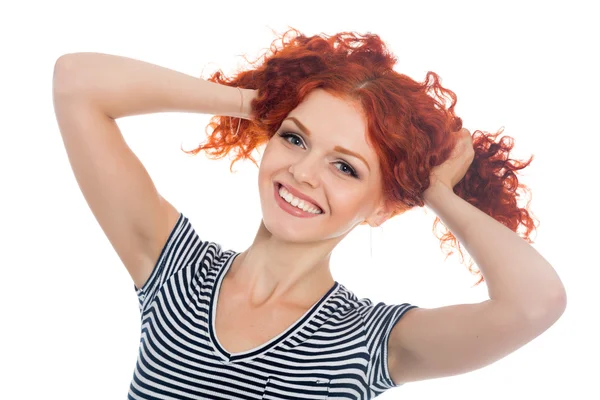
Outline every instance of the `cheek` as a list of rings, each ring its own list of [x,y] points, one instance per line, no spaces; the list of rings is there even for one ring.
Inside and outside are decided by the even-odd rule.
[[[273,172],[276,168],[277,164],[277,153],[272,151],[272,146],[268,145],[265,149],[261,157],[259,168],[259,177],[261,178],[268,175]]]
[[[273,142],[269,142],[264,151],[261,157],[260,170],[264,169],[266,173],[276,171],[282,168],[290,162],[289,155],[285,148],[282,148],[279,143]]]
[[[367,196],[365,194],[364,189],[358,187],[354,188],[342,187],[338,184],[338,189],[330,190],[329,200],[335,216],[336,218],[353,219],[360,215],[367,200]]]
[[[260,162],[258,174],[258,186],[261,197],[265,199],[272,197],[273,187],[273,181],[279,179],[288,179],[287,168],[289,164],[289,160],[286,161],[285,157],[281,157],[277,151],[269,153],[265,151]]]

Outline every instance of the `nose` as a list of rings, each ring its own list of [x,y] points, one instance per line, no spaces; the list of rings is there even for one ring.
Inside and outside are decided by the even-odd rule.
[[[305,183],[309,185],[314,188],[318,187],[319,181],[319,168],[318,161],[310,156],[306,156],[299,159],[291,164],[289,168],[289,172],[294,176],[295,180],[299,183]]]

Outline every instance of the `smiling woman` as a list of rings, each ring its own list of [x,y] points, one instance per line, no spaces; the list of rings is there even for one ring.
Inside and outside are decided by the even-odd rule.
[[[397,59],[387,48],[378,35],[349,32],[308,37],[293,28],[272,42],[267,54],[250,64],[256,68],[241,71],[232,77],[226,77],[219,71],[209,77],[209,81],[253,90],[249,118],[237,120],[216,115],[208,126],[212,129],[207,141],[188,153],[195,154],[204,150],[209,157],[219,159],[235,151],[231,166],[240,159],[248,159],[256,163],[250,152],[266,144],[276,133],[285,134],[299,130],[305,135],[295,145],[303,147],[312,139],[316,146],[302,157],[312,159],[314,151],[325,151],[320,144],[327,142],[329,152],[338,152],[357,160],[346,167],[337,166],[348,173],[353,169],[360,181],[362,175],[368,175],[374,193],[379,193],[386,204],[386,216],[380,223],[411,208],[425,206],[425,190],[430,186],[433,168],[448,160],[460,137],[452,133],[462,130],[462,120],[454,113],[457,97],[452,91],[443,87],[437,74],[429,71],[424,82],[418,82],[394,70]],[[530,237],[536,227],[530,210],[517,206],[518,189],[526,195],[527,187],[519,183],[516,173],[530,164],[534,157],[522,162],[509,158],[514,143],[511,137],[505,136],[496,141],[501,131],[494,133],[475,131],[472,141],[475,156],[464,176],[453,188],[454,193],[514,231],[521,229],[521,237],[531,243]],[[442,231],[438,233],[442,249],[449,256],[456,249],[463,259],[462,245],[437,217],[433,226],[434,233],[441,224]],[[466,266],[482,282],[484,278],[470,258]],[[242,125],[238,135],[232,133],[237,123]],[[351,151],[346,148],[359,148],[363,151]],[[369,162],[359,154],[368,155]],[[351,142],[355,147],[345,145]]]
[[[516,205],[518,183],[516,172],[531,163],[510,160],[511,139],[477,131],[473,137],[455,114],[456,95],[441,86],[437,74],[430,72],[422,84],[393,70],[396,61],[377,35],[348,33],[307,37],[292,29],[254,67],[227,78],[217,71],[208,82],[137,60],[98,54],[78,54],[64,58],[55,69],[55,107],[69,159],[88,203],[134,280],[142,321],[140,349],[128,398],[249,399],[369,399],[404,383],[468,372],[494,362],[538,336],[559,318],[565,306],[564,288],[552,267],[528,243],[535,222],[527,210]],[[207,142],[188,153],[204,151],[216,159],[236,151],[234,160],[251,159],[252,150],[264,146],[257,179],[263,217],[252,245],[240,253],[199,237],[188,218],[158,194],[145,170],[124,143],[114,121],[117,117],[169,110],[213,113]],[[426,310],[402,301],[392,305],[360,298],[332,277],[329,263],[332,251],[359,224],[377,225],[414,207],[431,206],[448,230],[440,239],[466,248],[480,267],[475,273],[489,285],[489,301]]]

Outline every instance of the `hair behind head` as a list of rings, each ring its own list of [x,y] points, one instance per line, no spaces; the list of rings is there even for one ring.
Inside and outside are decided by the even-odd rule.
[[[383,192],[396,215],[416,206],[424,206],[423,192],[430,186],[430,170],[448,160],[457,139],[455,133],[462,128],[462,121],[454,112],[457,99],[455,93],[441,85],[439,75],[429,71],[422,83],[393,70],[397,60],[388,50],[378,35],[343,32],[330,36],[322,34],[308,37],[291,28],[274,41],[266,53],[250,64],[252,67],[227,78],[220,70],[207,79],[220,84],[258,90],[258,96],[252,103],[253,120],[214,116],[207,127],[208,141],[197,148],[186,153],[196,154],[204,149],[210,158],[218,159],[233,152],[231,166],[240,159],[248,159],[258,166],[251,154],[253,150],[267,143],[290,112],[297,107],[312,90],[319,88],[360,105],[368,127],[368,140],[377,153],[380,162]],[[465,176],[453,189],[457,195],[503,224],[532,244],[530,235],[535,228],[535,223],[527,204],[523,209],[517,204],[518,190],[528,192],[527,186],[518,183],[516,172],[528,166],[533,159],[519,161],[510,159],[509,154],[514,145],[513,138],[506,136],[496,140],[503,130],[491,133],[476,130],[473,134],[475,157]],[[440,248],[448,256],[453,254],[452,248],[457,248],[464,263],[464,255],[457,239],[437,216],[433,225],[433,232],[440,241]],[[467,268],[478,277],[477,285],[484,280],[481,272],[473,268],[474,260],[470,259]],[[242,123],[239,132],[234,135],[238,123]]]

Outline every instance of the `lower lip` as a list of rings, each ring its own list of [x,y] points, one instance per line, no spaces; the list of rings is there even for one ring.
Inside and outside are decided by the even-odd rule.
[[[323,214],[316,214],[310,213],[293,206],[284,200],[279,194],[280,185],[275,183],[274,188],[274,193],[276,202],[283,210],[292,215],[298,217],[305,218],[309,218],[316,217]]]

